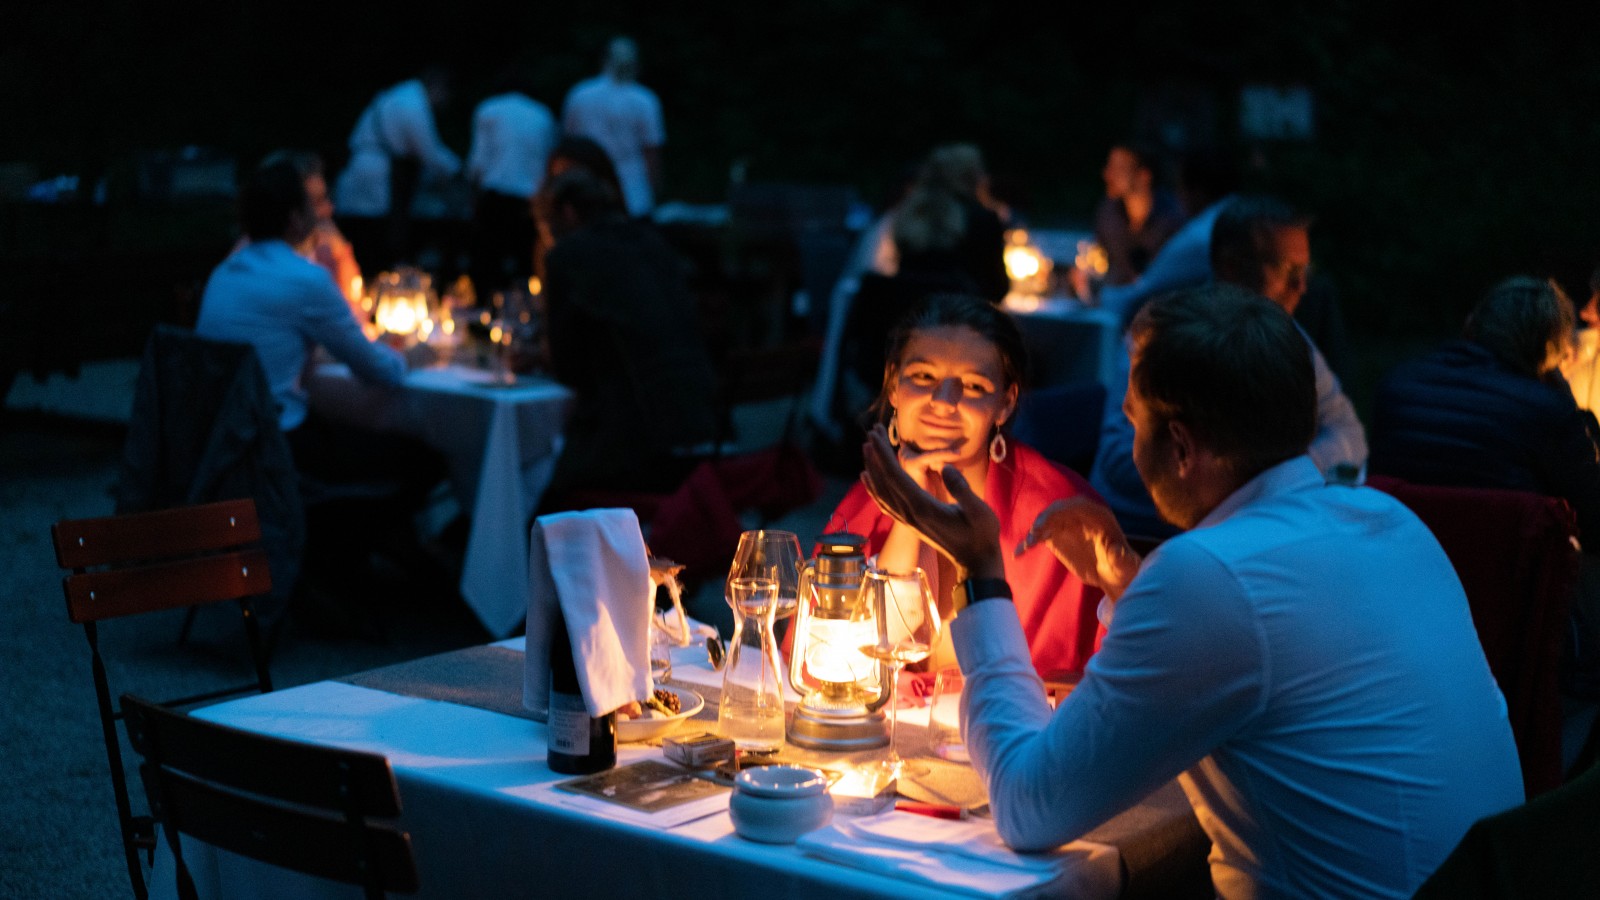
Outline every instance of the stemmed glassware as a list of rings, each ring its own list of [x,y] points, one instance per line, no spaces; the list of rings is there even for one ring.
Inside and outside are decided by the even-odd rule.
[[[942,631],[942,621],[925,572],[917,567],[906,573],[891,573],[871,567],[864,576],[862,587],[864,602],[869,603],[877,624],[876,643],[861,646],[861,653],[888,665],[892,669],[890,699],[890,743],[887,757],[876,765],[888,777],[919,773],[898,755],[896,737],[899,675],[904,666],[928,658]]]
[[[758,578],[771,580],[776,587],[775,620],[792,616],[798,603],[800,570],[803,560],[797,535],[788,531],[762,529],[745,531],[741,535],[728,577],[727,600],[733,605],[732,584],[735,578]]]

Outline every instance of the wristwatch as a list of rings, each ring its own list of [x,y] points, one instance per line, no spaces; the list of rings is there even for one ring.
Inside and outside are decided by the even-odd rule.
[[[954,600],[957,605],[955,612],[984,600],[1003,599],[1009,601],[1014,600],[1012,589],[1003,578],[967,578],[960,582],[954,594]]]

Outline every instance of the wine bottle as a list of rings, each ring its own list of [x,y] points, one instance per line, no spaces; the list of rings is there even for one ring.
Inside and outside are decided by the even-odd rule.
[[[613,768],[616,763],[616,747],[615,710],[598,717],[590,716],[585,703],[564,619],[558,607],[552,617],[549,648],[550,678],[547,764],[552,771],[567,774],[587,774]]]

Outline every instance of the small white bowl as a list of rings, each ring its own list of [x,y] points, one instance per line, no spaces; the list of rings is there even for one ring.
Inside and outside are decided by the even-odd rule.
[[[735,788],[729,808],[735,831],[746,839],[769,844],[792,844],[803,834],[827,824],[832,819],[833,803],[828,791],[828,777],[819,770],[794,765],[775,765],[750,768],[739,772],[735,778]]]
[[[666,716],[647,708],[641,717],[630,719],[618,717],[616,722],[617,740],[623,743],[653,740],[667,736],[680,727],[682,723],[704,708],[704,699],[694,690],[677,687],[662,688],[678,696],[680,703],[680,712],[671,716]]]

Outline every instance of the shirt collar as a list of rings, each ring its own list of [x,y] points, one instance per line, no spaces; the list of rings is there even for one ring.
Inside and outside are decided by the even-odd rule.
[[[1266,469],[1237,489],[1202,519],[1196,528],[1204,528],[1224,521],[1244,506],[1263,498],[1323,487],[1327,482],[1309,455],[1303,454]]]

